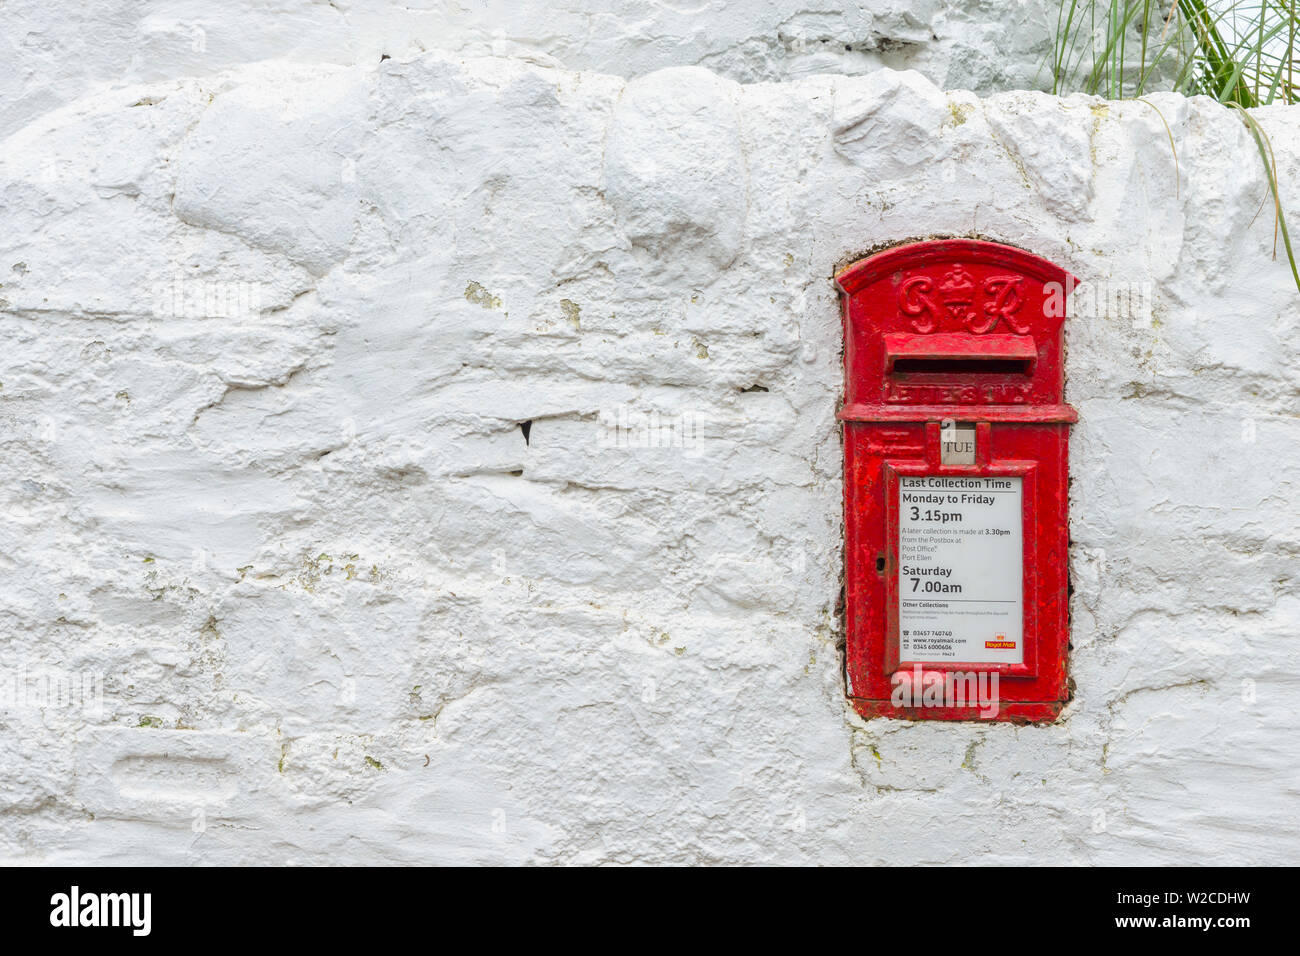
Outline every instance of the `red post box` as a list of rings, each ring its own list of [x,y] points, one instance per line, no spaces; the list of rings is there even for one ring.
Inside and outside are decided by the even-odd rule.
[[[1063,401],[1063,329],[1066,297],[1076,283],[1072,275],[1042,259],[1009,246],[975,240],[944,240],[899,246],[850,265],[836,276],[844,304],[846,402],[839,414],[845,429],[846,676],[848,693],[860,715],[914,719],[1042,721],[1056,719],[1067,700],[1068,596],[1068,429],[1078,414]]]

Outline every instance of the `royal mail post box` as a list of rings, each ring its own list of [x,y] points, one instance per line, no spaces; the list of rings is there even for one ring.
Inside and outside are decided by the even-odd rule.
[[[1046,721],[1056,718],[1067,700],[1068,598],[1068,430],[1077,413],[1063,401],[1063,332],[1065,301],[1076,280],[1061,268],[1016,248],[972,239],[906,244],[856,262],[835,277],[843,294],[846,400],[839,417],[844,421],[846,673],[847,691],[860,715],[914,719]]]

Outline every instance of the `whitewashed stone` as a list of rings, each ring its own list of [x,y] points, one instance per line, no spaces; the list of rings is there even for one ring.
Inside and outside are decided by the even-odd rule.
[[[0,853],[7,861],[57,863],[700,862],[1285,863],[1296,855],[1300,759],[1289,719],[1300,680],[1296,601],[1297,289],[1273,242],[1259,157],[1239,118],[1208,101],[1157,95],[1147,104],[938,91],[912,75],[822,76],[744,86],[693,68],[624,76],[556,69],[541,56],[458,57],[435,51],[354,66],[277,62],[81,95],[57,84],[0,149],[0,527],[4,676],[89,674],[103,690],[89,705],[26,692],[0,712]],[[842,664],[841,320],[831,278],[836,266],[885,243],[936,234],[989,236],[1047,256],[1083,279],[1097,303],[1119,282],[1137,298],[1073,317],[1068,328],[1067,396],[1082,413],[1071,440],[1072,704],[1055,726],[862,723],[845,703]],[[1294,224],[1300,149],[1293,109],[1256,111],[1272,140]],[[187,34],[155,17],[147,26],[160,51]]]
[[[645,280],[707,282],[735,259],[743,239],[748,198],[747,174],[741,149],[735,86],[698,67],[664,70],[631,82],[620,97],[605,146],[604,191],[639,265],[638,272]]]
[[[676,66],[702,66],[740,83],[776,82],[825,73],[858,75],[884,67],[917,69],[941,87],[977,89],[1050,88],[1049,58],[1058,5],[1048,0],[875,0],[847,5],[835,0],[719,0],[688,4],[634,0],[420,0],[396,4],[390,0],[292,0],[270,6],[258,0],[232,0],[217,8],[191,0],[109,0],[89,5],[60,0],[10,0],[0,8],[0,62],[13,66],[0,72],[0,136],[99,87],[210,75],[236,66],[272,60],[369,67],[386,57],[404,60],[430,50],[523,59],[533,63],[632,78]]]
[[[941,126],[950,116],[947,98],[932,84],[914,70],[901,73],[883,70],[867,76],[864,81],[837,86],[834,103],[833,130],[836,151],[850,161],[863,166],[882,178],[890,178],[942,157],[945,147],[939,136]]]

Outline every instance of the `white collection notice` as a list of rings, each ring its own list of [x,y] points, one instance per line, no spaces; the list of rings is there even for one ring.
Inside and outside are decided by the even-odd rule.
[[[1018,477],[976,477],[899,476],[899,609],[900,651],[902,661],[1018,664],[1023,662],[1023,538],[1022,479]]]

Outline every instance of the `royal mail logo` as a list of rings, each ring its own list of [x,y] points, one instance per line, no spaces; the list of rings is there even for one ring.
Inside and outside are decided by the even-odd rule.
[[[1007,640],[1004,635],[998,634],[994,640],[985,641],[984,645],[986,649],[1003,649],[1014,650],[1016,647],[1016,642]]]

